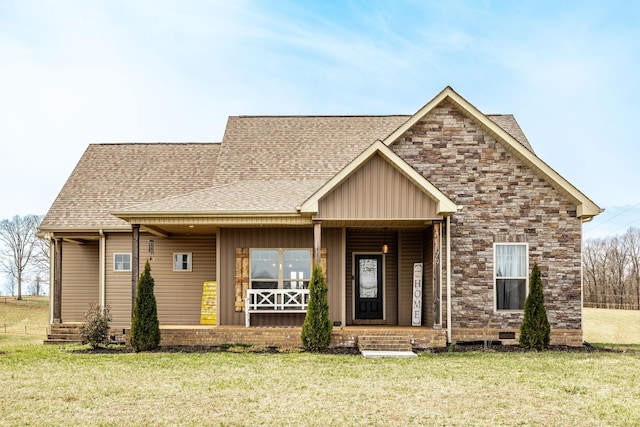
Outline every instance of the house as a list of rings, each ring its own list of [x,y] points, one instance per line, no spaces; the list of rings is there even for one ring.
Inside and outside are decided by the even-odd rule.
[[[327,279],[330,317],[334,325],[333,345],[353,345],[364,335],[401,335],[417,347],[439,347],[451,342],[487,339],[513,343],[518,339],[530,269],[536,261],[542,271],[552,344],[582,345],[582,286],[581,267],[582,225],[603,210],[537,156],[512,115],[485,115],[448,86],[415,114],[386,116],[230,116],[222,143],[144,144],[93,144],[88,147],[40,226],[40,233],[52,240],[52,271],[51,328],[82,321],[90,302],[111,306],[112,330],[127,334],[138,275],[147,259],[152,267],[163,345],[214,344],[239,342],[275,345],[298,344],[313,260],[322,265]]]

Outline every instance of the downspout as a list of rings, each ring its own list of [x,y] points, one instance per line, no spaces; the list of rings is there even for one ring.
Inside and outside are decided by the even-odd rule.
[[[446,216],[446,235],[447,241],[446,262],[447,266],[446,271],[447,301],[447,342],[450,343],[452,342],[451,310],[451,251],[450,226],[450,216]]]
[[[106,236],[101,228],[99,231],[100,238],[99,249],[99,258],[100,256],[99,265],[99,304],[103,311],[106,306]]]

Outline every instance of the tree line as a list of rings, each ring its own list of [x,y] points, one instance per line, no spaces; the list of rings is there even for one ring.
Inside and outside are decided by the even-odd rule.
[[[583,250],[583,267],[584,303],[585,307],[628,309],[640,309],[640,228],[631,227],[623,234],[610,237],[586,240]]]
[[[36,215],[27,215],[23,216],[15,216],[11,219],[0,220],[0,271],[4,276],[1,290],[4,295],[10,295],[22,299],[23,292],[33,295],[42,295],[47,293],[49,282],[49,268],[50,260],[49,241],[37,237],[37,229],[43,217]]]

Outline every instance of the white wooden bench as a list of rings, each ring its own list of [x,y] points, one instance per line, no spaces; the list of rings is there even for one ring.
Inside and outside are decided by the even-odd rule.
[[[260,313],[280,313],[284,314],[295,313],[306,313],[309,300],[309,289],[248,289],[245,301],[245,319],[246,327],[250,327],[250,315]]]

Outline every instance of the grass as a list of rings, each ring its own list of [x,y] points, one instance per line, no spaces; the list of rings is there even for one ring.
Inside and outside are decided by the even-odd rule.
[[[640,311],[636,310],[621,310],[605,309],[583,308],[583,339],[588,342],[593,343],[605,343],[615,345],[624,345],[633,344],[640,345]]]
[[[640,355],[629,353],[489,353],[422,354],[418,359],[369,359],[345,355],[229,353],[158,353],[80,354],[53,346],[14,346],[0,352],[0,390],[12,390],[3,395],[0,407],[0,425],[276,425],[483,425],[640,425]]]
[[[32,335],[23,333],[23,328],[46,324],[47,308],[40,306],[44,321],[36,320],[38,300],[0,303],[0,325],[5,322],[23,335],[19,340],[8,339],[12,334],[0,333],[0,426],[27,425],[151,425],[158,426],[181,425],[345,425],[349,426],[372,425],[640,425],[640,354],[612,352],[578,353],[551,352],[509,353],[487,352],[424,354],[415,359],[367,359],[357,356],[300,353],[264,354],[244,352],[194,353],[141,353],[85,354],[72,351],[85,347],[29,345]],[[603,327],[607,314],[585,310],[585,337],[594,326],[612,331],[614,326]],[[625,317],[619,324],[632,321],[633,313],[617,312],[608,315]],[[633,328],[628,328],[627,337],[634,340]]]
[[[49,314],[49,301],[48,297],[43,297],[23,296],[23,300],[18,300],[14,297],[4,296],[0,298],[0,346],[4,345],[41,343],[46,338]]]

